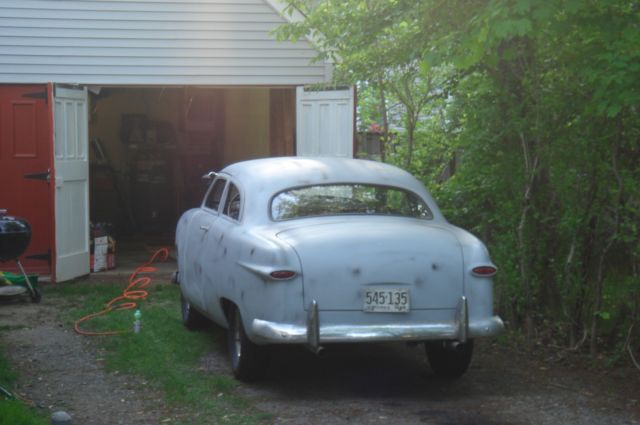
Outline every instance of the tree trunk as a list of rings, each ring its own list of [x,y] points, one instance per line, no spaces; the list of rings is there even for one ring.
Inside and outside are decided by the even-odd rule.
[[[405,159],[405,168],[409,168],[411,166],[414,148],[415,142],[415,131],[417,120],[412,116],[413,112],[408,110],[407,113],[407,153]]]
[[[606,253],[604,251],[600,256],[599,262],[596,282],[594,306],[591,318],[589,351],[592,358],[595,358],[597,354],[598,324],[601,308],[602,310],[602,297],[603,275],[603,266]]]
[[[528,222],[529,212],[533,208],[532,195],[534,188],[535,181],[539,166],[539,159],[538,152],[532,155],[533,147],[527,141],[522,133],[520,133],[520,139],[523,151],[525,175],[525,183],[520,220],[517,230],[517,242],[518,246],[521,280],[523,289],[524,303],[524,311],[525,327],[528,344],[532,343],[534,335],[533,306],[532,301],[533,294],[531,278],[531,274],[529,270],[529,259],[525,232]],[[533,142],[534,146],[538,143]]]
[[[380,149],[381,161],[384,162],[386,161],[386,151],[389,140],[389,131],[388,112],[386,102],[386,97],[383,78],[379,76],[378,80],[379,94],[379,110],[382,120],[382,135],[380,143]]]
[[[576,251],[577,231],[573,235],[571,246],[570,244],[569,252],[565,261],[563,281],[565,287],[570,287],[570,277],[572,273],[572,269],[573,259]],[[564,302],[562,302],[564,315],[569,321],[569,347],[575,347],[577,339],[576,324],[577,322],[571,313],[567,309]]]
[[[624,183],[618,170],[617,162],[622,134],[622,123],[619,118],[618,125],[619,136],[611,160],[611,169],[617,183],[617,197],[612,203],[614,210],[612,232],[607,241],[600,254],[597,273],[596,289],[595,293],[594,308],[591,321],[590,355],[595,358],[597,354],[598,322],[603,302],[604,269],[606,256],[618,237],[619,233],[620,215],[623,202],[624,188]]]

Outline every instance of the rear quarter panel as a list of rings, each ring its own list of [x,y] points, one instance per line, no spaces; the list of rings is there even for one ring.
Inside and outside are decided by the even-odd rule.
[[[239,307],[247,333],[251,339],[251,324],[254,318],[275,321],[298,322],[303,323],[306,318],[303,306],[303,292],[299,261],[293,250],[284,243],[275,239],[259,229],[251,230],[239,225],[229,230],[220,246],[223,256],[219,273],[217,300],[206,300],[212,307],[212,314],[218,322],[227,321],[215,312],[217,307],[214,303],[221,305],[230,301]],[[265,270],[295,270],[299,273],[292,279],[281,281],[270,279],[264,273],[256,272],[260,269]]]
[[[457,238],[461,243],[464,261],[464,268],[463,272],[464,278],[465,295],[468,301],[469,315],[470,319],[477,319],[491,317],[493,314],[493,279],[489,277],[477,277],[472,274],[472,268],[479,266],[493,265],[488,251],[483,242],[469,232],[455,226],[449,225],[450,230]]]

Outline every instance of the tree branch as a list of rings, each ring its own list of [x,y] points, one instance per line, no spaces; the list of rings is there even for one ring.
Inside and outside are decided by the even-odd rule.
[[[632,324],[629,329],[627,333],[627,337],[625,345],[626,350],[627,350],[634,365],[639,371],[640,369],[640,365],[637,361],[633,353],[633,350],[631,349],[630,340],[634,324]]]

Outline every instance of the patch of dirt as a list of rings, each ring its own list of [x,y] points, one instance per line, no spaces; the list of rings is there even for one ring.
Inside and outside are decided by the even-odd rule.
[[[453,381],[439,379],[430,372],[421,346],[409,347],[403,344],[342,345],[327,348],[323,357],[317,357],[300,347],[277,347],[271,350],[271,361],[264,380],[253,384],[239,384],[237,391],[259,409],[272,415],[271,423],[278,424],[404,424],[457,425],[592,424],[605,425],[640,424],[640,370],[593,371],[547,364],[483,341],[477,344],[471,368],[463,378]],[[138,378],[104,371],[101,354],[91,338],[81,337],[62,324],[58,317],[66,301],[57,297],[47,298],[46,292],[40,305],[31,304],[28,299],[0,304],[1,339],[8,347],[8,357],[19,373],[18,392],[39,406],[50,411],[64,410],[72,415],[74,424],[110,425],[114,424],[139,425],[169,423],[178,417],[184,422],[186,413],[167,410],[162,395],[149,389]],[[226,353],[213,351],[200,360],[203,373],[230,375]],[[224,331],[219,329],[213,332],[224,347]]]
[[[598,372],[550,367],[482,340],[478,345],[470,369],[463,378],[453,381],[437,378],[428,368],[422,346],[409,347],[405,344],[378,344],[329,347],[321,359],[302,348],[278,347],[272,350],[271,365],[264,380],[254,384],[241,386],[240,391],[253,400],[257,407],[275,415],[275,424],[407,424],[456,425],[593,424],[603,425],[640,424],[640,371],[626,377]],[[219,365],[226,361],[226,356],[212,352],[204,363],[215,373],[221,373]]]
[[[59,313],[64,304],[58,299],[46,298],[46,293],[40,304],[31,304],[27,298],[0,303],[0,324],[2,341],[7,347],[9,360],[18,373],[19,378],[16,390],[18,394],[38,407],[53,412],[62,410],[70,414],[74,424],[83,425],[149,425],[161,423],[173,414],[164,407],[162,395],[147,388],[145,382],[120,373],[107,373],[103,367],[100,353],[90,339],[78,335],[59,320]]]

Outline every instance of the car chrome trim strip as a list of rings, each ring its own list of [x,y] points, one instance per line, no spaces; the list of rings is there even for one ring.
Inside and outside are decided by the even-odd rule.
[[[467,341],[469,332],[469,326],[468,307],[467,298],[464,296],[462,296],[458,304],[456,311],[456,322],[458,330],[458,338],[459,342],[463,343]]]
[[[318,305],[316,300],[314,299],[310,304],[308,311],[307,330],[307,343],[312,352],[317,354],[321,351],[320,342],[320,331],[319,320]]]

